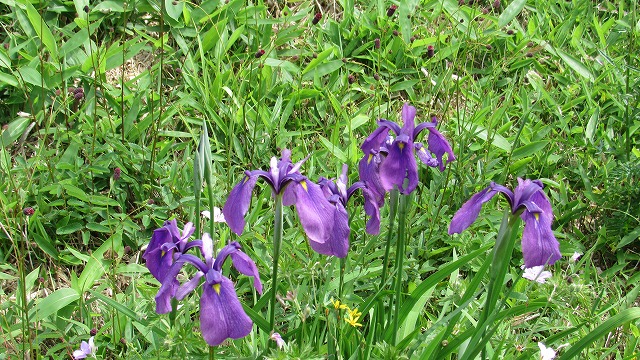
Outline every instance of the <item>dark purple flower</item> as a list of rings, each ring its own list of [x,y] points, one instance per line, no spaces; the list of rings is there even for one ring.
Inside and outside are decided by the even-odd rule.
[[[200,300],[200,328],[205,341],[211,346],[219,345],[228,338],[236,339],[244,337],[250,333],[253,323],[244,311],[235,291],[233,282],[222,274],[222,265],[229,256],[235,269],[245,275],[254,277],[254,287],[262,295],[262,286],[256,265],[251,258],[240,250],[241,246],[238,242],[233,242],[223,248],[214,259],[213,254],[213,243],[211,237],[205,233],[202,239],[202,253],[205,261],[191,254],[182,254],[169,269],[167,276],[156,296],[157,306],[155,310],[159,313],[165,313],[171,310],[161,305],[166,302],[167,295],[173,287],[170,283],[177,281],[177,277],[185,263],[191,263],[197,270],[192,279],[179,286],[175,294],[176,299],[181,300],[194,290],[199,284],[201,279],[204,279],[203,290]]]
[[[95,353],[97,349],[94,344],[94,338],[95,337],[91,336],[88,343],[86,341],[82,341],[79,350],[74,350],[73,355],[74,359],[78,360],[79,359],[84,359],[88,357],[86,356],[90,356],[95,358]]]
[[[318,24],[318,23],[321,19],[322,18],[322,14],[319,12],[317,13],[316,13],[312,21],[313,26],[314,25]]]
[[[27,207],[23,209],[23,214],[27,216],[32,216],[35,212],[34,208],[30,207]]]
[[[449,226],[449,234],[460,233],[471,225],[477,218],[483,204],[489,201],[499,192],[504,194],[511,207],[512,214],[519,215],[525,223],[522,240],[522,251],[526,268],[555,263],[561,256],[558,243],[551,228],[553,220],[553,212],[550,203],[543,190],[543,184],[538,180],[531,180],[518,178],[518,184],[514,192],[503,186],[492,182],[490,186],[475,194],[456,212]]]
[[[306,159],[295,164],[291,163],[289,150],[284,149],[280,161],[273,157],[270,163],[270,168],[269,172],[261,170],[246,171],[244,179],[233,188],[222,210],[227,223],[233,232],[239,235],[243,232],[245,221],[244,217],[249,208],[252,192],[258,178],[262,178],[271,186],[274,195],[279,194],[283,195],[283,206],[295,205],[302,226],[312,244],[312,249],[317,244],[323,244],[332,239],[331,219],[333,218],[333,205],[328,202],[319,186],[299,173],[299,168]],[[333,253],[322,253],[328,255],[338,255]]]
[[[387,16],[389,17],[393,16],[398,7],[394,4],[393,4],[388,8],[387,12]]]
[[[361,148],[365,154],[359,165],[360,178],[380,195],[380,184],[384,191],[389,191],[396,187],[404,194],[410,194],[417,186],[418,181],[417,164],[415,158],[415,153],[417,149],[419,159],[428,166],[437,167],[444,172],[445,164],[455,160],[451,146],[441,133],[436,129],[437,121],[435,116],[430,123],[421,123],[416,126],[414,120],[416,113],[416,108],[405,103],[402,112],[404,124],[402,128],[394,122],[382,119],[378,121],[379,126],[363,143]],[[423,129],[429,129],[428,144],[426,149],[422,143],[414,143],[414,140]],[[389,130],[393,130],[397,136],[394,140],[389,137]],[[444,154],[448,155],[445,163],[443,158]],[[387,153],[383,160],[381,154]]]
[[[113,177],[114,181],[116,181],[120,179],[121,175],[121,169],[118,167],[116,167],[113,172]]]
[[[192,247],[201,247],[203,242],[199,240],[189,241],[188,240],[195,230],[192,223],[187,223],[181,234],[177,226],[177,221],[174,219],[164,223],[163,227],[155,230],[148,246],[143,255],[146,265],[150,272],[158,281],[162,282],[165,280],[166,274],[170,266],[174,263],[174,259],[178,257]]]
[[[349,217],[345,207],[349,199],[357,189],[361,189],[365,202],[364,206],[365,212],[370,217],[366,227],[366,232],[370,234],[378,234],[380,226],[380,216],[378,203],[374,194],[362,181],[357,182],[347,189],[347,165],[344,164],[341,176],[335,182],[331,180],[322,178],[318,183],[324,195],[333,206],[332,210],[333,214],[328,224],[324,225],[328,228],[329,240],[323,243],[311,242],[311,246],[317,253],[333,255],[340,257],[346,257],[349,247],[349,236],[350,232],[349,223]]]

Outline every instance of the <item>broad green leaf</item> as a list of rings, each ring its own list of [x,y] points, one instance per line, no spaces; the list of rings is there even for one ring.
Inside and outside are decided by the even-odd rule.
[[[84,224],[82,222],[74,221],[66,225],[60,227],[56,229],[56,234],[61,235],[65,235],[74,233],[84,228]]]
[[[2,132],[1,139],[1,144],[3,148],[7,147],[15,141],[22,135],[29,125],[30,121],[29,118],[20,117],[8,124],[7,128]]]
[[[165,9],[167,13],[173,20],[178,21],[179,21],[183,11],[184,3],[183,1],[164,0],[165,2]]]
[[[41,74],[36,69],[26,66],[19,69],[18,72],[23,81],[27,83],[35,86],[47,88],[47,85],[43,81]]]
[[[334,48],[328,48],[320,53],[312,60],[310,62],[307,66],[302,72],[303,75],[307,73],[315,68],[326,59],[327,59],[332,52],[333,52]]]
[[[58,51],[57,47],[56,42],[51,31],[44,20],[39,13],[29,1],[19,0],[26,8],[27,15],[31,24],[44,45],[51,54],[55,60],[58,58]]]
[[[74,289],[68,288],[60,288],[37,302],[34,308],[29,311],[29,319],[34,322],[40,321],[55,313],[66,306],[79,299],[80,295]]]
[[[315,71],[310,72],[303,75],[303,80],[305,81],[314,79],[314,77],[321,77],[334,72],[341,68],[345,63],[341,60],[332,60],[325,63],[318,65],[315,69]]]
[[[501,28],[509,24],[524,8],[526,4],[527,0],[515,0],[511,2],[508,5],[501,14],[498,20],[498,27]]]
[[[512,154],[512,160],[515,160],[532,155],[544,149],[544,147],[550,142],[546,140],[536,141],[520,147],[514,150]]]
[[[575,71],[581,76],[591,81],[594,81],[594,76],[586,66],[581,62],[577,59],[561,50],[557,49],[556,48],[556,52],[567,64],[570,67]]]
[[[341,149],[323,136],[319,136],[321,142],[327,150],[333,154],[338,160],[344,163],[347,162],[347,157]]]

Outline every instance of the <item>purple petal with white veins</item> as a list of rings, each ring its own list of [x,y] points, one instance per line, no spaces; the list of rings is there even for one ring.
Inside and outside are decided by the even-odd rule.
[[[475,194],[466,202],[462,206],[455,214],[450,224],[448,232],[449,234],[460,233],[471,225],[477,218],[481,209],[483,204],[487,202],[495,196],[498,192],[490,186]]]
[[[231,253],[230,256],[232,260],[233,266],[241,273],[248,276],[252,276],[254,279],[254,286],[258,293],[262,294],[263,289],[262,284],[260,280],[259,273],[256,265],[254,261],[246,254],[239,250],[238,251]]]
[[[438,161],[440,171],[444,171],[445,167],[445,163],[443,162],[443,158],[444,154],[448,154],[447,158],[446,163],[450,163],[456,159],[452,149],[450,145],[444,136],[435,128],[428,128],[429,132],[428,141],[428,147],[429,151],[435,155]]]
[[[333,206],[325,197],[320,187],[306,178],[298,183],[291,183],[289,186],[294,193],[296,201],[295,206],[302,226],[310,240],[321,244],[325,243],[331,236],[331,223],[333,220]]]
[[[229,279],[223,276],[219,284],[213,284],[205,283],[200,302],[200,324],[202,335],[209,346],[217,346],[223,342],[228,338],[237,339],[246,336],[251,332],[253,323],[244,311],[235,291],[233,284]]]
[[[533,213],[527,210],[522,213],[521,216],[525,223],[522,241],[522,249],[525,265],[528,268],[541,265],[550,264],[554,264],[561,256],[559,249],[559,244],[554,235],[551,227],[553,220],[553,214],[551,206],[543,191],[541,190],[530,196],[530,200],[538,206],[543,212],[537,213]]]
[[[228,225],[234,233],[241,236],[245,225],[245,221],[244,217],[248,211],[251,200],[252,192],[258,178],[258,176],[245,176],[244,179],[232,189],[223,208],[223,213]]]
[[[380,179],[383,186],[386,191],[390,191],[397,187],[402,194],[409,194],[417,187],[418,181],[417,165],[413,151],[413,144],[411,140],[408,136],[404,139],[399,136],[390,147],[388,154],[380,166]],[[404,181],[406,177],[409,183],[404,188]]]

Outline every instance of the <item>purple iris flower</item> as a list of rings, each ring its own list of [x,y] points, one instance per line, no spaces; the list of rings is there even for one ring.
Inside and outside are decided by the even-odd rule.
[[[245,275],[254,277],[254,287],[262,295],[262,286],[256,265],[250,257],[241,251],[240,243],[233,242],[223,248],[214,259],[213,254],[213,243],[211,237],[205,233],[202,239],[202,253],[205,261],[191,254],[183,254],[178,257],[172,266],[168,269],[166,278],[156,296],[157,306],[155,310],[159,313],[166,313],[172,308],[163,306],[172,290],[172,282],[177,281],[177,277],[185,263],[190,263],[198,270],[192,278],[180,286],[175,293],[176,299],[181,300],[194,290],[200,284],[200,279],[204,279],[203,291],[200,300],[200,325],[202,334],[207,344],[213,346],[218,345],[228,338],[236,339],[244,337],[250,333],[253,323],[244,311],[235,291],[233,282],[222,274],[221,270],[225,260],[230,256],[233,265],[239,272]]]
[[[259,177],[263,178],[272,188],[274,195],[281,194],[284,206],[295,205],[302,226],[310,241],[313,248],[331,248],[323,245],[335,239],[331,225],[334,215],[334,207],[325,197],[320,187],[298,172],[304,160],[292,165],[290,158],[291,152],[284,148],[280,161],[273,157],[270,163],[270,168],[269,172],[261,170],[246,171],[244,179],[233,188],[223,208],[223,214],[231,230],[238,235],[242,234],[245,224],[244,216],[248,211],[253,189]],[[336,253],[329,251],[320,253],[339,256],[343,253]]]
[[[73,353],[73,358],[77,360],[80,359],[84,359],[88,357],[86,356],[90,356],[95,358],[95,353],[97,350],[96,346],[94,344],[94,336],[90,337],[88,344],[86,341],[82,341],[79,350],[75,350]]]
[[[365,183],[360,181],[355,183],[347,189],[347,174],[348,166],[344,164],[341,175],[335,182],[328,179],[320,178],[319,185],[324,195],[333,207],[333,220],[326,226],[330,228],[329,233],[332,235],[329,240],[323,243],[311,242],[311,247],[317,252],[323,254],[330,254],[339,257],[346,257],[349,247],[349,238],[350,230],[348,222],[349,218],[345,207],[348,201],[357,189],[362,189],[365,202],[364,206],[365,212],[370,217],[366,227],[366,232],[370,234],[378,234],[380,226],[380,216],[378,204],[374,193],[367,187]]]
[[[543,184],[538,180],[531,180],[518,178],[518,185],[513,192],[504,186],[492,182],[489,186],[471,197],[455,214],[449,226],[449,234],[459,233],[466,229],[476,220],[483,205],[491,199],[499,192],[504,194],[511,207],[512,215],[519,215],[525,223],[522,240],[522,251],[526,268],[555,263],[561,256],[558,243],[551,228],[553,220],[553,212],[550,203],[543,190]]]
[[[201,240],[187,241],[195,230],[192,223],[187,223],[181,234],[177,225],[177,221],[174,219],[165,222],[163,227],[155,230],[148,246],[143,255],[147,267],[152,275],[160,282],[167,285],[165,301],[160,305],[160,309],[171,309],[171,298],[173,298],[179,286],[179,282],[175,279],[166,282],[167,272],[177,258],[191,248],[195,247],[201,248],[202,244]]]
[[[371,184],[370,187],[375,190],[378,196],[397,187],[402,194],[409,194],[417,187],[418,181],[417,163],[415,159],[415,152],[417,151],[419,159],[428,166],[437,167],[443,172],[446,164],[455,160],[451,146],[445,138],[436,128],[437,118],[433,117],[431,122],[426,122],[415,125],[416,108],[405,103],[402,110],[402,116],[404,124],[402,129],[397,123],[382,119],[378,121],[379,126],[363,143],[361,148],[365,154],[359,165],[361,180]],[[428,144],[426,148],[421,142],[413,142],[423,129],[429,129]],[[397,135],[395,139],[389,138],[389,129]],[[445,163],[443,158],[444,154],[448,155]],[[386,152],[386,158],[380,157]],[[408,180],[406,185],[404,179]]]

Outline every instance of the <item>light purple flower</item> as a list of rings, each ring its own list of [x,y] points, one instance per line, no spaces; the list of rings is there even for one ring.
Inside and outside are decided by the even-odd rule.
[[[73,352],[73,356],[76,360],[80,359],[84,359],[90,356],[95,358],[95,353],[97,350],[96,346],[94,344],[94,338],[93,336],[89,338],[89,342],[83,341],[81,342],[80,349]]]
[[[221,273],[223,264],[229,256],[235,269],[245,275],[254,277],[254,287],[262,295],[262,286],[256,265],[246,254],[241,251],[241,247],[237,242],[233,242],[223,248],[214,259],[213,254],[213,243],[211,237],[205,233],[202,240],[202,253],[205,261],[191,254],[182,254],[169,269],[167,276],[156,297],[156,312],[161,313],[169,312],[171,308],[165,306],[167,289],[171,287],[172,282],[176,281],[183,265],[188,263],[194,266],[197,270],[192,279],[179,286],[175,293],[176,299],[181,300],[194,290],[199,284],[201,279],[204,279],[203,290],[200,300],[200,328],[205,341],[212,346],[218,345],[228,338],[236,339],[241,338],[249,334],[253,324],[251,320],[246,314],[236,294],[233,283]]]
[[[397,123],[382,119],[378,121],[379,126],[363,143],[361,147],[365,155],[359,164],[360,176],[361,180],[371,184],[370,187],[380,193],[380,191],[390,191],[396,187],[404,194],[409,194],[417,187],[418,181],[417,163],[415,157],[416,150],[420,160],[427,165],[444,171],[446,164],[455,160],[451,146],[441,133],[436,129],[437,119],[434,117],[432,122],[415,125],[416,108],[405,103],[402,110],[403,127],[400,127]],[[423,129],[429,129],[428,144],[426,148],[422,143],[414,141]],[[386,144],[390,129],[396,134],[396,138]],[[386,157],[382,159],[380,155],[386,153]],[[447,154],[446,163],[443,157]]]
[[[460,233],[471,225],[478,217],[482,205],[490,200],[499,192],[503,194],[511,206],[511,212],[515,215],[519,214],[525,224],[522,239],[522,250],[526,268],[555,263],[561,256],[558,243],[551,228],[553,217],[551,205],[543,190],[543,184],[538,180],[523,180],[518,177],[518,185],[514,192],[503,186],[492,182],[490,186],[475,194],[456,212],[449,226],[449,234]]]
[[[298,172],[305,159],[295,164],[291,163],[289,150],[284,149],[280,161],[274,157],[271,159],[269,171],[258,170],[246,171],[243,180],[234,187],[228,197],[222,211],[227,222],[232,231],[239,235],[243,232],[245,221],[244,217],[248,211],[251,202],[252,192],[259,177],[263,179],[271,186],[274,194],[282,194],[284,206],[295,205],[301,224],[311,243],[311,247],[322,254],[339,256],[343,254],[338,250],[333,248],[331,242],[335,239],[334,230],[332,225],[334,218],[334,207],[325,197],[320,187]]]

